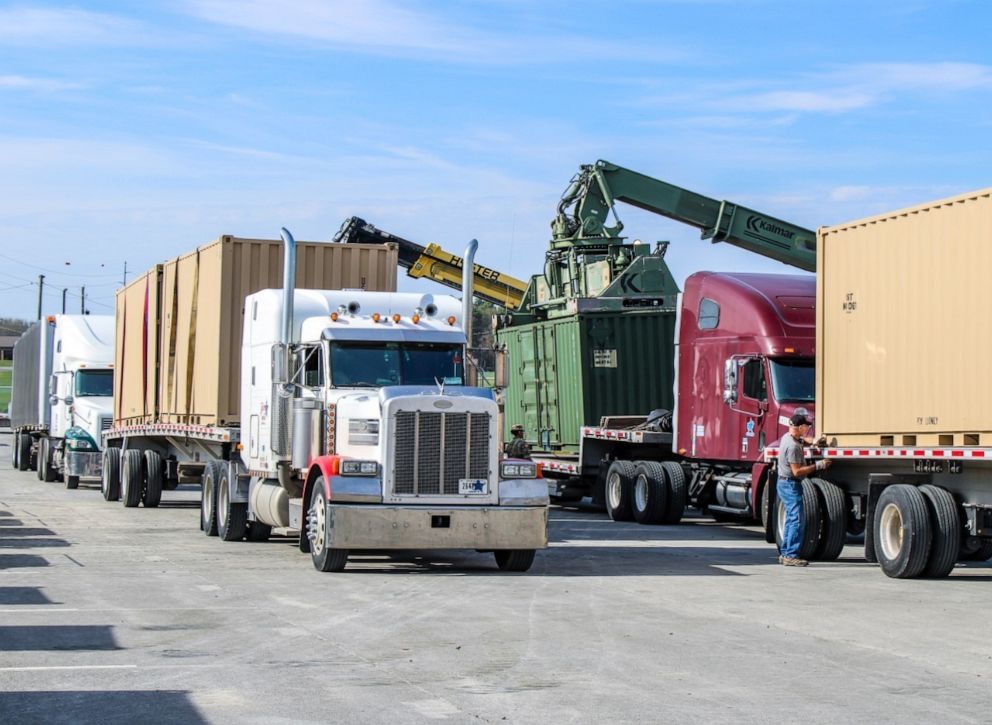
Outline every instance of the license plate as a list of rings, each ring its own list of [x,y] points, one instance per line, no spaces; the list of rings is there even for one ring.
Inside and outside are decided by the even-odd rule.
[[[468,495],[474,494],[479,495],[483,495],[488,493],[488,481],[485,479],[459,479],[459,494]]]

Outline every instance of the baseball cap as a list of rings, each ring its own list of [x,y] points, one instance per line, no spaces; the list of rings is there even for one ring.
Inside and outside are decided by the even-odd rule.
[[[789,421],[791,426],[812,425],[813,423],[813,419],[805,409],[798,409],[792,416]]]

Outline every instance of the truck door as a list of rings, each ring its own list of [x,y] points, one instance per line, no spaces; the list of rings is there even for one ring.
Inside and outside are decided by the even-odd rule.
[[[768,385],[764,358],[754,357],[738,360],[738,400],[732,406],[737,419],[735,427],[738,432],[736,456],[741,460],[756,460],[766,443],[765,425],[767,420],[768,398]]]

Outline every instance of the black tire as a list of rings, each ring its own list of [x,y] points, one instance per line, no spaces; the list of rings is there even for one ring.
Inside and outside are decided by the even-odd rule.
[[[141,502],[144,487],[143,468],[143,458],[142,451],[135,449],[128,449],[123,452],[121,470],[121,498],[124,506],[130,508],[138,507]]]
[[[71,490],[77,489],[80,481],[80,477],[66,474],[64,478],[65,484],[66,489]]]
[[[218,536],[224,541],[242,541],[245,537],[247,526],[247,503],[241,502],[232,502],[230,494],[229,467],[225,466],[223,472],[217,482],[217,500]]]
[[[876,555],[885,575],[894,578],[914,578],[924,570],[930,554],[932,536],[927,502],[923,494],[915,487],[903,483],[885,487],[878,500],[874,518],[874,538]]]
[[[116,501],[120,499],[121,492],[120,459],[120,449],[116,447],[108,447],[103,451],[103,455],[101,483],[101,491],[106,501]]]
[[[605,490],[605,503],[607,513],[613,521],[629,521],[633,519],[633,508],[632,501],[635,466],[631,461],[616,460],[611,463],[607,472]]]
[[[205,466],[201,480],[201,513],[200,528],[207,537],[218,536],[217,518],[216,514],[217,506],[217,483],[224,467],[216,461],[211,461]]]
[[[498,567],[501,571],[516,572],[525,572],[529,570],[534,562],[536,550],[496,550],[494,556]]]
[[[333,549],[328,546],[328,523],[326,515],[325,479],[321,476],[315,480],[310,498],[311,502],[307,512],[306,525],[306,533],[310,542],[310,550],[311,558],[316,569],[323,572],[339,572],[345,568],[348,557],[348,550],[342,549]]]
[[[665,514],[661,523],[670,525],[680,523],[686,507],[688,492],[686,479],[684,470],[681,465],[672,461],[665,461],[660,464],[665,472],[668,491]]]
[[[592,485],[592,489],[590,493],[590,502],[593,507],[599,510],[605,510],[606,506],[605,500],[606,492],[606,479],[609,467],[609,463],[605,460],[601,460],[598,467],[597,475]]]
[[[18,457],[17,469],[20,471],[26,471],[30,469],[31,457],[31,436],[21,432],[17,437]]]
[[[257,520],[247,522],[245,539],[251,542],[262,542],[266,541],[270,538],[272,527]]]
[[[144,469],[145,483],[142,495],[142,502],[146,508],[157,507],[161,501],[164,471],[161,457],[158,452],[147,449],[144,453]]]
[[[19,470],[19,450],[20,434],[16,432],[13,435],[11,447],[11,458],[12,470]]]
[[[652,525],[661,523],[666,510],[668,494],[668,487],[664,470],[659,462],[637,462],[635,469],[632,493],[632,507],[634,519],[641,524]]]
[[[58,476],[58,472],[52,464],[52,440],[44,437],[43,442],[44,446],[43,465],[43,480],[46,482],[54,482]]]
[[[992,540],[988,539],[968,539],[967,542],[962,544],[958,559],[959,561],[976,562],[985,562],[992,558]]]
[[[958,559],[961,545],[961,527],[957,504],[950,492],[937,486],[927,484],[918,488],[927,501],[932,539],[931,549],[921,576],[931,578],[943,578],[949,575]]]
[[[762,503],[764,520],[763,525],[766,543],[772,544],[776,544],[778,540],[777,525],[778,515],[777,517],[778,506],[777,489],[777,476],[772,472],[766,479],[762,492]]]
[[[839,557],[845,545],[847,532],[847,513],[845,496],[843,492],[836,484],[819,478],[809,479],[815,489],[821,513],[819,541],[812,558],[823,561],[834,561]]]
[[[822,516],[816,488],[809,480],[802,480],[802,509],[804,533],[797,558],[810,560],[816,552],[820,540]],[[782,544],[782,533],[785,518],[784,505],[780,499],[777,499],[776,512],[777,519],[775,525],[776,545],[781,553]]]

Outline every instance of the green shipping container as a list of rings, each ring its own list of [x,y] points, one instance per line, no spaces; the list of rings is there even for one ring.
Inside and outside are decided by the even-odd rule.
[[[598,425],[602,416],[645,415],[655,408],[673,409],[676,311],[672,309],[652,309],[634,312],[629,310],[580,312],[570,316],[502,329],[497,334],[499,342],[506,345],[508,356],[508,386],[505,391],[504,414],[505,438],[510,439],[509,428],[518,423],[525,427],[525,437],[536,451],[577,453],[582,425]]]

